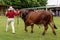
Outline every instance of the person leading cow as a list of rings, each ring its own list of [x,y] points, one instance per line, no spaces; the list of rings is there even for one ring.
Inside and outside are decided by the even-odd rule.
[[[15,33],[14,22],[14,16],[17,16],[18,14],[16,10],[15,12],[15,10],[11,5],[6,12],[7,13],[5,13],[8,19],[7,18],[6,30],[7,33],[8,29],[8,25],[11,24],[12,28],[12,33]]]

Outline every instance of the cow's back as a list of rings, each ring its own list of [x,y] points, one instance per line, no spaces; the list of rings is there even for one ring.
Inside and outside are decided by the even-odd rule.
[[[52,16],[50,12],[49,11],[41,10],[38,10],[30,12],[26,19],[28,19],[25,21],[29,24],[33,23],[36,24],[43,24],[44,22],[44,24],[50,21],[51,19],[52,21]]]

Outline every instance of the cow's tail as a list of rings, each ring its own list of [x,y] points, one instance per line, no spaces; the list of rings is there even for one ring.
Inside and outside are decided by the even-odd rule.
[[[55,26],[54,22],[53,20],[54,28],[57,29],[56,24]]]
[[[57,28],[54,22],[52,20],[52,23],[55,29],[57,29]]]
[[[50,26],[53,27],[55,28],[53,29],[57,29],[57,28],[53,21],[51,23],[50,21]]]
[[[51,17],[50,20],[50,24],[52,24],[54,28],[54,29],[58,29],[57,28],[53,20],[53,17],[52,13],[54,12],[50,11],[51,15],[49,16]]]
[[[56,25],[54,23],[54,28],[57,29]]]
[[[53,20],[54,28],[57,29],[56,24],[55,26],[54,22]],[[53,19],[53,14],[52,16],[52,21]]]

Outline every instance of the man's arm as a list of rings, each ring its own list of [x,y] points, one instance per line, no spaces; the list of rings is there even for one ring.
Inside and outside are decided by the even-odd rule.
[[[5,15],[8,16],[8,12],[6,10]]]

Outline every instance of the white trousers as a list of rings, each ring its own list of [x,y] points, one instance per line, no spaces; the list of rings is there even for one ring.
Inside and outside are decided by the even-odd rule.
[[[10,23],[12,28],[12,33],[15,33],[14,24],[14,18],[8,18],[7,20],[6,31],[7,33],[8,29]]]

